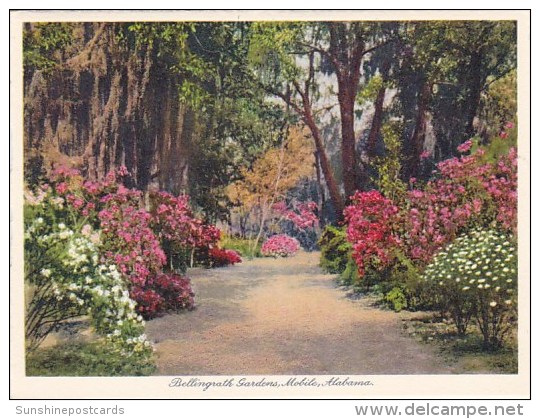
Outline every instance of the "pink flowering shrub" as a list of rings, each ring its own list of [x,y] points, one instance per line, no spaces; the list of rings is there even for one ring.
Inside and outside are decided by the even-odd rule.
[[[407,253],[411,259],[425,263],[429,263],[435,253],[443,247],[450,243],[461,233],[475,227],[498,227],[515,234],[517,226],[517,157],[515,149],[511,148],[508,154],[502,156],[496,163],[486,162],[482,159],[483,152],[480,148],[473,154],[443,161],[438,164],[438,174],[421,189],[409,190],[405,221],[407,234],[404,239]],[[469,149],[471,145],[466,142],[462,150]]]
[[[189,204],[189,198],[186,194],[176,197],[169,193],[163,191],[153,194],[152,199],[153,203],[152,216],[152,226],[161,239],[167,240],[181,247],[190,248],[211,247],[216,245],[220,238],[220,230],[215,226],[206,224],[201,220],[194,216]]]
[[[464,155],[439,162],[435,176],[424,185],[408,191],[400,203],[394,203],[377,191],[357,192],[352,198],[352,205],[346,208],[344,213],[347,226],[347,238],[353,247],[353,257],[358,267],[360,277],[364,276],[368,268],[381,272],[399,261],[408,260],[421,269],[431,262],[435,254],[452,242],[460,235],[474,228],[494,228],[515,235],[517,227],[517,154],[514,147],[494,161],[487,160],[482,149],[478,148],[470,154],[472,142],[468,141],[457,148]]]
[[[152,220],[152,228],[156,233],[165,252],[171,269],[183,271],[196,262],[206,264],[209,250],[216,247],[221,235],[220,231],[217,227],[205,223],[194,215],[189,204],[189,199],[187,195],[174,196],[166,192],[158,192],[151,195],[152,204],[151,208]]]
[[[294,203],[291,210],[283,200],[274,204],[272,208],[281,216],[290,221],[291,221],[296,228],[303,231],[307,229],[316,227],[318,225],[319,221],[317,214],[318,207],[316,203],[311,201],[305,202]]]
[[[261,253],[265,256],[278,257],[286,257],[293,256],[299,250],[300,246],[299,241],[285,234],[279,234],[269,237],[263,244],[261,249]]]
[[[102,263],[116,265],[119,271],[130,284],[130,294],[137,304],[136,310],[148,319],[166,310],[193,307],[193,295],[188,278],[165,271],[179,268],[173,264],[174,258],[179,255],[185,259],[187,253],[192,255],[196,252],[207,254],[217,243],[220,237],[220,231],[214,226],[206,224],[192,213],[187,195],[176,197],[165,192],[159,192],[151,195],[151,210],[146,210],[141,191],[126,188],[122,183],[122,179],[129,174],[124,168],[110,173],[100,182],[84,181],[77,170],[58,167],[51,176],[51,185],[57,193],[62,205],[66,205],[75,210],[96,228],[101,230],[102,244],[100,251]]]

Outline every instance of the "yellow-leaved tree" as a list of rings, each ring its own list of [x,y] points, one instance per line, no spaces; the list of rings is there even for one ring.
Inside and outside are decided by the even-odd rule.
[[[258,232],[252,243],[252,252],[256,249],[264,230],[265,225],[271,214],[273,204],[284,199],[288,191],[295,187],[301,180],[313,176],[314,172],[314,154],[313,141],[307,129],[295,126],[289,129],[286,138],[279,147],[270,148],[256,160],[251,168],[245,167],[241,170],[242,179],[231,184],[227,189],[228,197],[235,206],[237,212],[241,219],[245,220],[251,216],[257,220]]]

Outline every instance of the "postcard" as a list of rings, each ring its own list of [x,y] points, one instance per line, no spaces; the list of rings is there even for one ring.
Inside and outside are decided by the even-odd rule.
[[[530,12],[525,10],[235,11],[36,11],[11,11],[11,169],[10,384],[12,399],[523,399],[530,398]]]

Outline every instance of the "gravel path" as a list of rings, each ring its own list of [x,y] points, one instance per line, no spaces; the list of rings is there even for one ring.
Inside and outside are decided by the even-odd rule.
[[[395,313],[371,307],[362,299],[354,301],[346,297],[343,290],[336,288],[332,275],[323,274],[318,266],[319,253],[300,253],[291,259],[255,259],[236,266],[209,270],[196,269],[189,272],[196,295],[197,309],[191,312],[164,316],[147,323],[147,335],[156,342],[159,375],[241,375],[274,374],[278,375],[325,374],[447,374],[455,371],[427,345],[420,344],[402,334],[400,317]]]

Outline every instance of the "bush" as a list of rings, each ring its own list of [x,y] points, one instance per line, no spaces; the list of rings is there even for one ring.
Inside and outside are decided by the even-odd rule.
[[[308,251],[312,251],[316,248],[317,238],[316,228],[318,227],[319,223],[318,213],[319,209],[316,203],[312,201],[301,201],[293,200],[290,202],[280,201],[273,204],[272,209],[275,217],[274,222],[280,232],[291,236],[298,240],[302,248]]]
[[[318,243],[321,253],[320,265],[326,273],[339,274],[344,273],[352,251],[352,246],[347,240],[345,228],[339,228],[329,225],[324,229]]]
[[[147,283],[145,287],[132,286],[131,294],[137,302],[137,311],[145,318],[152,318],[161,316],[166,312],[170,311],[191,310],[195,308],[194,297],[194,293],[191,287],[190,279],[179,274],[171,273],[162,273]]]
[[[143,318],[135,312],[136,303],[130,297],[128,287],[117,266],[111,263],[103,264],[100,260],[99,250],[102,244],[103,232],[95,231],[68,205],[49,187],[40,188],[36,195],[29,193],[25,210],[25,283],[28,290],[25,325],[27,349],[31,351],[36,349],[49,333],[53,331],[59,324],[70,318],[82,315],[89,315],[95,332],[105,337],[108,343],[118,352],[128,357],[137,355],[148,356],[152,353],[151,344],[145,339]]]
[[[151,208],[150,212],[152,216],[150,223],[161,244],[167,257],[170,269],[184,272],[198,261],[205,265],[207,253],[211,248],[216,247],[222,233],[216,226],[205,223],[194,215],[189,204],[189,199],[187,195],[174,196],[169,193],[161,191],[151,194]]]
[[[358,267],[360,277],[364,276],[367,269],[373,269],[379,271],[391,265],[395,258],[395,253],[401,243],[394,232],[397,221],[398,209],[391,200],[387,199],[377,191],[357,192],[352,198],[352,204],[345,209],[344,213],[347,224],[347,239],[352,245],[353,251],[352,255]]]
[[[416,260],[421,264],[428,264],[437,252],[455,239],[458,235],[475,228],[496,228],[515,235],[517,224],[517,152],[511,147],[507,154],[502,156],[495,162],[485,162],[483,149],[477,149],[475,153],[442,161],[437,166],[438,174],[421,189],[411,190],[408,194],[408,208],[403,218],[406,222],[404,241],[404,246],[409,257]],[[457,148],[462,153],[467,153],[472,146],[472,141],[468,141]]]
[[[398,312],[408,307],[407,298],[403,291],[401,287],[394,287],[387,293],[386,293],[384,298],[386,303],[395,311]]]
[[[350,253],[347,258],[347,262],[344,270],[339,277],[339,281],[344,285],[359,285],[360,281],[360,277],[358,272],[358,268]]]
[[[165,192],[156,192],[149,195],[149,210],[141,191],[126,188],[122,183],[129,175],[125,168],[109,173],[101,182],[85,181],[75,169],[58,168],[53,173],[47,186],[54,192],[56,201],[66,210],[70,210],[76,218],[85,219],[90,226],[101,231],[101,244],[99,250],[99,258],[104,264],[117,266],[121,275],[127,282],[131,298],[136,301],[138,312],[149,318],[159,315],[160,311],[177,307],[192,308],[192,294],[189,280],[171,275],[177,272],[183,272],[202,255],[207,258],[209,249],[216,246],[220,237],[220,230],[196,217],[189,206],[189,198],[183,194],[177,197]],[[172,273],[169,277],[162,275]]]
[[[344,213],[347,226],[347,240],[351,243],[353,250],[352,254],[358,266],[360,280],[367,282],[368,273],[371,278],[379,276],[379,281],[383,281],[399,272],[402,266],[400,259],[407,259],[412,267],[420,271],[433,260],[434,255],[455,240],[459,235],[476,228],[502,230],[511,236],[515,235],[517,223],[517,152],[512,146],[505,155],[499,156],[497,161],[487,161],[483,150],[479,148],[471,154],[472,141],[468,141],[458,147],[461,157],[448,159],[439,163],[433,178],[424,185],[403,194],[397,182],[384,182],[379,186],[396,198],[395,202],[377,191],[357,192],[352,198],[352,204],[346,208]],[[397,284],[407,291],[408,284]],[[395,179],[394,174],[387,179]],[[384,172],[381,179],[386,179]],[[411,179],[411,186],[416,182]]]
[[[509,234],[490,230],[475,229],[469,233],[461,236],[436,255],[433,261],[425,270],[423,278],[432,292],[432,297],[441,310],[449,313],[459,333],[465,333],[470,319],[475,318],[482,334],[485,347],[500,347],[505,337],[517,320],[517,256],[515,244]]]
[[[279,234],[269,237],[263,244],[261,250],[263,256],[279,257],[287,257],[292,256],[297,253],[300,247],[298,240],[284,234]]]
[[[242,262],[240,255],[234,250],[228,249],[212,248],[209,252],[209,263],[211,267],[222,267]]]

